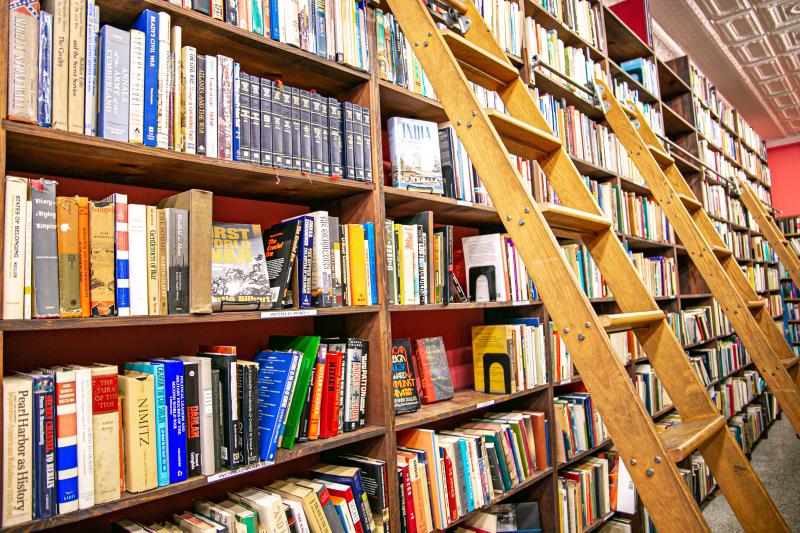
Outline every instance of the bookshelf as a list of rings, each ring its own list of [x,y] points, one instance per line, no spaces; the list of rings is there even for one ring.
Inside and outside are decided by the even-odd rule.
[[[542,411],[553,421],[553,397],[581,388],[580,376],[506,395],[487,395],[465,386],[449,401],[423,406],[418,412],[394,416],[391,393],[391,338],[444,335],[453,370],[471,376],[470,326],[487,323],[496,318],[536,316],[548,324],[547,306],[540,301],[406,305],[387,305],[385,256],[377,254],[379,305],[320,309],[96,319],[0,320],[0,367],[4,375],[36,366],[95,361],[119,364],[143,353],[170,355],[194,352],[198,344],[237,344],[244,359],[251,358],[271,334],[349,335],[370,340],[367,426],[329,439],[300,443],[291,450],[280,450],[275,465],[258,464],[137,494],[125,494],[120,500],[49,519],[2,529],[3,533],[57,529],[107,530],[110,521],[134,515],[148,521],[167,519],[175,510],[187,508],[193,498],[221,498],[230,490],[302,472],[338,452],[360,453],[395,464],[397,432],[417,427],[450,428],[489,409],[524,409]],[[226,53],[241,63],[243,70],[370,108],[374,183],[366,183],[226,161],[78,135],[5,120],[0,125],[0,163],[3,174],[50,176],[60,181],[59,194],[79,194],[101,197],[108,191],[126,191],[134,201],[146,203],[195,187],[215,194],[215,220],[260,223],[266,227],[291,214],[325,208],[344,223],[370,221],[382,229],[384,220],[430,210],[437,224],[453,224],[463,235],[503,231],[496,209],[479,204],[395,189],[385,184],[382,163],[387,157],[378,141],[389,117],[398,115],[443,123],[447,118],[438,102],[378,78],[374,10],[385,6],[373,1],[366,12],[371,64],[367,73],[246,31],[161,0],[97,0],[103,22],[127,29],[143,9],[168,12],[174,24],[185,27],[183,42],[207,54]],[[706,167],[700,143],[706,139],[696,130],[695,103],[712,113],[711,107],[691,87],[693,65],[687,57],[664,62],[607,7],[596,1],[606,45],[594,46],[542,8],[536,0],[516,0],[524,17],[530,16],[569,45],[584,49],[610,78],[625,81],[662,115],[665,136],[677,147],[671,152],[701,199],[704,184],[722,181]],[[681,245],[619,234],[631,252],[675,258],[678,271],[677,294],[655,298],[664,311],[675,313],[694,305],[711,305],[712,297]],[[539,500],[543,529],[552,532],[558,527],[558,472],[613,445],[608,439],[562,464],[553,464],[491,502]],[[523,58],[510,58],[528,77],[529,85],[566,102],[593,120],[602,120],[602,112],[586,95],[556,76],[532,71],[527,42],[523,42]],[[722,159],[770,194],[764,147],[745,144],[739,135],[740,120],[734,118],[733,136],[740,152],[749,152],[759,161],[755,173],[719,150]],[[649,196],[648,187],[596,164],[575,158],[579,172],[593,179],[618,185],[624,191]],[[643,57],[656,63],[660,94],[651,93],[618,66],[623,61]],[[598,313],[618,312],[613,298],[593,298]],[[757,237],[751,227],[720,218],[733,231]],[[708,347],[731,335],[719,335],[683,348]],[[0,84],[0,116],[6,117],[7,84]],[[391,508],[391,531],[400,531],[397,505]],[[389,475],[387,491],[392,498],[398,494],[397,478]],[[0,71],[7,72],[7,38],[0,54]],[[591,524],[585,532],[596,530],[612,517],[614,512]],[[0,11],[0,31],[7,32],[7,11]],[[644,357],[626,364],[631,378]],[[377,231],[376,250],[385,249],[383,232]],[[674,410],[670,405],[652,414],[659,419]],[[642,510],[640,505],[633,521],[641,530]],[[752,366],[746,364],[723,378],[732,377]],[[555,447],[552,434],[547,448],[553,458]],[[550,364],[550,341],[547,335],[548,368]]]

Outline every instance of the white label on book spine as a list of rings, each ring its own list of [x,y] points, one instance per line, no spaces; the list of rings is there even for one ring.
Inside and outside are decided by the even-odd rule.
[[[287,310],[265,311],[261,313],[261,318],[265,319],[293,317],[317,316],[317,309],[289,309]]]
[[[476,405],[476,409],[478,409],[490,406],[494,404],[495,402],[495,400],[490,400],[478,404]]]
[[[470,208],[474,207],[474,203],[470,201],[462,200],[457,200],[456,204],[459,206],[470,207]]]

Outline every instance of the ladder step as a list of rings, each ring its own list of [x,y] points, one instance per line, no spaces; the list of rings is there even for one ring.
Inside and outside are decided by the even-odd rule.
[[[441,35],[454,55],[462,65],[466,77],[471,81],[485,88],[492,90],[501,89],[519,77],[519,71],[505,58],[499,58],[472,43],[463,37],[449,30],[440,30]]]
[[[733,252],[725,246],[712,245],[712,249],[717,257],[720,258],[729,257],[733,255]]]
[[[509,152],[532,160],[541,158],[542,154],[548,154],[561,148],[561,140],[546,132],[537,129],[522,121],[498,111],[489,109],[487,113],[496,130],[502,139]]]
[[[800,361],[800,357],[794,356],[793,356],[781,360],[781,362],[787,371],[791,369],[797,365]]]
[[[673,461],[678,462],[686,458],[699,447],[712,438],[721,430],[726,427],[726,418],[721,415],[710,415],[708,416],[685,420],[667,428],[661,435],[664,445]]]
[[[766,304],[765,300],[761,299],[757,299],[759,300],[752,300],[747,302],[747,305],[750,310],[755,310],[761,308],[765,308]]]
[[[598,316],[600,325],[604,327],[605,331],[609,333],[645,327],[665,319],[665,313],[659,309],[654,311],[649,311],[615,314]]]
[[[555,231],[562,237],[573,238],[579,238],[583,235],[595,234],[601,231],[610,229],[611,225],[611,221],[604,217],[565,207],[548,203],[539,203],[538,206],[549,225]]]
[[[653,156],[662,168],[665,168],[673,164],[674,164],[674,159],[667,153],[663,150],[658,147],[649,144],[648,148]]]
[[[701,203],[694,198],[681,193],[677,193],[678,198],[679,198],[687,209],[691,212],[702,210],[703,207]]]

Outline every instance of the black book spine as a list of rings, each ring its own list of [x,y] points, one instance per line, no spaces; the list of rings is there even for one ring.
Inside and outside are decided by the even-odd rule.
[[[398,485],[400,489],[399,505],[400,521],[400,533],[407,533],[407,514],[405,492],[405,487],[403,481],[403,476],[402,472],[398,467],[397,471]]]
[[[323,174],[322,161],[322,146],[321,97],[315,93],[310,93],[311,117],[311,166],[313,174]]]
[[[353,155],[355,167],[355,179],[361,181],[365,181],[364,160],[364,152],[363,131],[364,127],[363,122],[363,107],[353,104],[353,119],[352,126],[354,143],[353,146]]]
[[[205,156],[207,152],[206,149],[206,120],[207,104],[206,99],[207,69],[206,56],[198,54],[197,59],[197,95],[196,118],[196,154]]]
[[[169,208],[167,217],[168,221],[168,259],[169,263],[168,272],[168,314],[185,314],[189,312],[189,260],[188,253],[189,242],[188,211],[175,208]]]
[[[330,156],[330,139],[328,102],[328,98],[320,95],[318,95],[320,106],[319,124],[321,133],[321,146],[320,159],[322,167],[320,173],[323,175],[331,175]]]
[[[296,437],[296,442],[303,442],[308,440],[308,432],[310,420],[311,406],[313,399],[313,393],[316,370],[316,364],[311,370],[310,384],[308,388],[306,400],[301,416],[298,428],[298,433]]]
[[[225,21],[235,26],[238,26],[238,6],[239,0],[225,0]]]
[[[359,427],[363,427],[365,424],[365,414],[367,387],[368,356],[369,344],[368,340],[358,339],[349,339],[348,343],[352,345],[354,349],[361,351],[361,371],[360,384],[357,384],[360,388],[359,419],[358,423]]]
[[[357,179],[354,146],[355,148],[355,137],[353,119],[354,121],[354,109],[352,103],[347,102],[342,104],[343,112],[343,142],[344,146],[343,155],[344,177],[353,180]]]
[[[262,78],[261,81],[261,97],[260,101],[261,109],[261,118],[260,125],[261,131],[260,135],[261,151],[261,164],[267,166],[274,166],[273,155],[273,120],[272,81]]]
[[[249,396],[249,382],[247,376],[247,367],[244,365],[237,365],[236,369],[238,414],[238,423],[235,429],[239,435],[239,442],[241,443],[242,459],[241,464],[248,464],[247,457],[248,457],[250,421],[249,416],[249,411],[247,407],[247,403]]]
[[[331,175],[345,177],[343,165],[343,140],[342,105],[334,98],[328,98],[328,129],[330,141],[329,145],[330,147],[329,155],[330,171]]]
[[[240,438],[241,432],[241,423],[239,419],[238,392],[236,356],[230,355],[215,355],[212,359],[214,365],[220,369],[220,380],[222,387],[222,398],[224,407],[223,416],[223,430],[224,438],[223,463],[230,468],[235,468],[241,465],[241,453],[242,447]]]
[[[272,156],[273,166],[277,168],[283,168],[283,129],[282,102],[280,85],[274,82],[270,82],[271,90],[271,113],[270,113],[272,129]],[[264,116],[262,114],[262,124],[264,120]]]
[[[281,110],[283,125],[283,168],[288,169],[293,169],[293,160],[292,158],[293,148],[291,108],[291,88],[285,86],[279,93],[282,105]]]
[[[249,422],[248,427],[248,439],[246,459],[248,464],[252,464],[258,462],[260,458],[259,450],[258,403],[258,367],[251,365],[247,366],[248,396],[246,402]]]
[[[210,11],[210,0],[192,0],[192,9],[203,14],[210,16],[211,12]]]
[[[302,171],[302,135],[301,120],[300,97],[299,89],[292,87],[290,92],[291,96],[291,125],[292,147],[291,156],[292,154],[292,169],[298,171]]]
[[[371,123],[371,117],[370,110],[366,107],[362,107],[362,125],[363,147],[364,181],[368,182],[372,182],[373,178],[372,160]]]
[[[221,450],[224,444],[223,396],[222,389],[222,382],[220,378],[220,370],[216,368],[212,368],[212,396],[213,414],[214,436],[214,449],[215,471],[220,471],[223,464]]]
[[[252,164],[261,165],[261,106],[261,81],[259,77],[255,76],[251,76],[250,85],[250,128],[251,160]]]
[[[310,173],[313,171],[312,164],[312,144],[311,123],[312,119],[311,112],[311,94],[305,90],[299,90],[301,139],[301,148],[300,152],[301,162],[301,170],[306,173]]]
[[[184,375],[184,380],[186,415],[187,459],[187,463],[189,468],[188,476],[191,477],[201,474],[201,458],[200,419],[201,415],[200,410],[199,370],[198,363],[183,361]]]
[[[240,134],[240,161],[247,163],[252,163],[251,146],[251,126],[250,124],[252,111],[251,106],[250,76],[244,72],[240,72],[239,80],[240,98],[239,128]]]

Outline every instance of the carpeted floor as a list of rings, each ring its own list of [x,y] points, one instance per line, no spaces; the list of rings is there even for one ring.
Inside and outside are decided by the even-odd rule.
[[[793,532],[800,532],[800,441],[796,436],[791,426],[784,416],[769,429],[768,438],[758,443],[752,458],[752,462],[757,473]],[[713,532],[730,533],[743,531],[723,495],[717,490],[716,495],[708,504],[704,510],[704,514]]]

